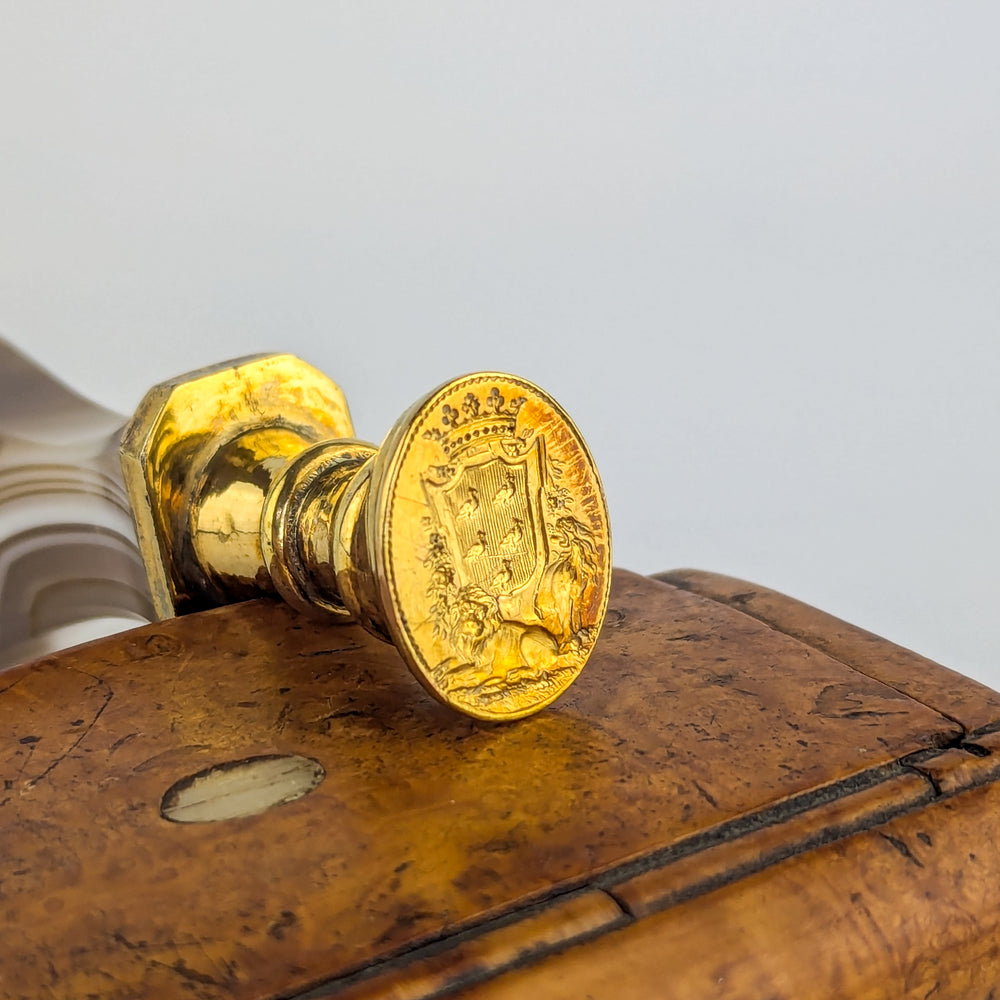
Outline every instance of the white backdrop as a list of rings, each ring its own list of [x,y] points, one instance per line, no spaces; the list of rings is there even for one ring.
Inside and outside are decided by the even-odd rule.
[[[995,3],[520,3],[17,3],[0,1],[0,333],[86,394],[125,413],[154,381],[201,365],[261,350],[292,350],[331,374],[349,394],[359,435],[377,441],[412,400],[453,374],[498,366],[538,381],[568,408],[588,439],[606,481],[618,564],[645,572],[690,565],[737,575],[786,591],[1000,687],[997,472],[1000,281],[1000,10]]]

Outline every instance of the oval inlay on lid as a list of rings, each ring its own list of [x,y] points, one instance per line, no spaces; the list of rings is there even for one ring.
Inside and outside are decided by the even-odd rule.
[[[299,755],[267,755],[223,763],[181,779],[173,784],[163,796],[160,812],[165,819],[179,823],[198,823],[219,821],[253,815],[300,798],[315,789],[325,779],[325,771],[317,761]]]

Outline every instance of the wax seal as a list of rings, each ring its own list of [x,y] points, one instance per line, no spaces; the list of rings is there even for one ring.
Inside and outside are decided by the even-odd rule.
[[[564,410],[540,388],[511,374],[484,372],[453,379],[414,404],[396,423],[380,448],[354,439],[340,389],[294,358],[255,358],[152,389],[123,440],[124,463],[144,543],[164,615],[263,594],[277,594],[306,613],[359,624],[394,646],[425,689],[444,703],[479,719],[510,720],[529,715],[554,701],[578,676],[593,649],[606,611],[610,578],[610,540],[606,504],[598,473],[582,437]],[[285,406],[280,369],[286,364],[297,374]],[[194,398],[203,417],[184,423],[177,413]],[[205,378],[226,391],[214,406],[207,402]],[[325,423],[318,400],[333,400],[333,411]],[[254,386],[265,388],[263,401],[254,397]]]

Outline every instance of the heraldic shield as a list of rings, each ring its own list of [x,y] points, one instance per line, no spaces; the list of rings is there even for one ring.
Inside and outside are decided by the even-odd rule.
[[[527,623],[539,620],[535,602],[537,589],[550,555],[542,509],[544,456],[538,439],[516,458],[505,454],[500,441],[494,441],[478,456],[466,463],[452,481],[440,484],[425,480],[424,484],[438,530],[444,535],[452,557],[458,587],[474,585],[494,596],[504,609],[504,616]]]

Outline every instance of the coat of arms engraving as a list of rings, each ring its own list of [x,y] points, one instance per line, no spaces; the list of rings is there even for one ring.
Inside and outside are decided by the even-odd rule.
[[[428,467],[421,478],[430,513],[425,522],[427,530],[428,616],[444,654],[432,670],[436,681],[453,697],[482,707],[517,700],[526,688],[564,687],[563,673],[578,671],[593,641],[584,614],[590,591],[598,584],[599,568],[593,532],[570,508],[566,490],[559,485],[562,470],[547,453],[545,437],[517,427],[521,399],[506,400],[494,386],[483,399],[470,391],[459,409],[446,405],[441,408],[441,423],[423,434],[440,445],[442,462]]]

